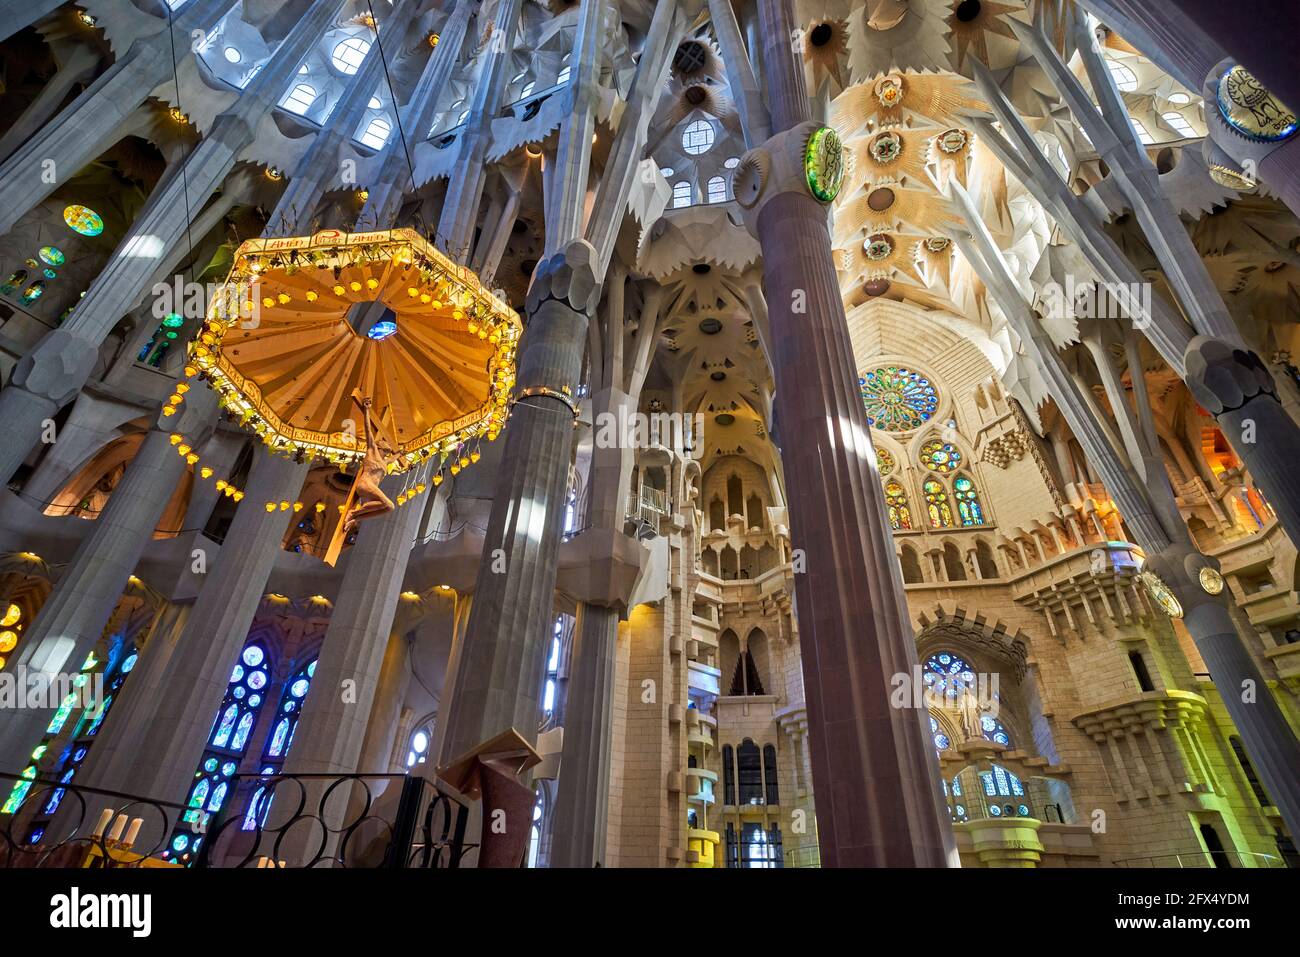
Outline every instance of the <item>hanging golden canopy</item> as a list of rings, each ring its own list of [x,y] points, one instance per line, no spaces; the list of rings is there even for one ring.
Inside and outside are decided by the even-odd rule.
[[[238,247],[228,281],[211,302],[205,324],[190,346],[191,371],[204,375],[226,409],[275,451],[300,457],[323,458],[341,465],[359,460],[365,451],[365,430],[354,392],[372,399],[372,415],[397,452],[388,470],[398,474],[431,457],[452,455],[465,443],[485,435],[493,440],[505,422],[521,322],[516,312],[483,287],[472,270],[454,264],[415,231],[398,230],[352,234],[328,229],[309,237],[249,240]]]

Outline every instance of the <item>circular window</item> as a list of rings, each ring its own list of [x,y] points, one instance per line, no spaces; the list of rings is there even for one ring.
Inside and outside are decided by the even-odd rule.
[[[226,60],[232,64],[239,63],[242,59],[242,53],[236,48],[232,46],[228,46],[224,48],[223,54]]]
[[[331,60],[336,69],[346,75],[352,75],[356,73],[364,60],[370,48],[370,42],[362,38],[354,36],[346,39],[336,45],[331,55]]]
[[[962,455],[953,445],[936,439],[928,442],[922,446],[920,453],[920,459],[923,465],[930,470],[942,473],[951,472],[961,464]]]
[[[886,431],[901,432],[916,429],[929,420],[937,409],[937,394],[933,385],[921,374],[903,367],[887,366],[868,372],[859,380],[860,390],[870,425]]]
[[[100,215],[87,207],[80,205],[70,205],[65,208],[63,215],[65,222],[73,231],[85,236],[96,236],[102,233],[104,228],[104,221]]]
[[[686,153],[694,156],[701,155],[709,150],[714,144],[715,134],[712,124],[703,120],[696,120],[687,125],[682,136],[682,145]]]

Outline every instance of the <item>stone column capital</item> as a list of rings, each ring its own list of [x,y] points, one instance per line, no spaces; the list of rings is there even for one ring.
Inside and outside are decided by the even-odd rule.
[[[1185,353],[1186,383],[1196,401],[1215,417],[1240,408],[1248,402],[1262,395],[1277,399],[1275,387],[1271,373],[1258,355],[1252,351],[1239,348],[1221,339],[1196,335],[1189,344]]]
[[[545,302],[552,300],[560,301],[576,312],[589,316],[594,313],[600,296],[602,278],[596,274],[600,257],[592,244],[581,238],[568,244],[564,249],[545,260],[536,268],[526,299],[526,310],[530,317],[538,311]]]
[[[805,156],[810,139],[824,124],[814,121],[807,121],[776,134],[743,155],[733,175],[733,192],[743,212],[745,226],[752,236],[758,237],[758,221],[764,209],[776,197],[790,193],[802,195],[813,203],[819,202],[810,192]]]

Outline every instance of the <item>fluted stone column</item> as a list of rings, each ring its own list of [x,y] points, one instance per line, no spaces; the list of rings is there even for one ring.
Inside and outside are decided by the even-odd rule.
[[[22,216],[71,179],[118,138],[124,121],[142,104],[153,89],[173,76],[172,45],[167,33],[167,24],[162,20],[159,32],[136,40],[90,87],[0,166],[0,234],[7,233]],[[235,4],[237,0],[189,0],[172,21],[176,52],[181,56],[190,56],[192,29],[208,32]],[[23,20],[35,4],[19,1],[24,13],[15,16]],[[0,17],[0,33],[14,21],[7,17]]]
[[[576,392],[589,319],[599,297],[599,284],[593,269],[597,253],[591,245],[579,239],[538,266],[527,300],[529,322],[521,343],[517,380],[519,395],[503,437],[504,447],[467,633],[451,683],[455,691],[443,716],[442,765],[512,726],[529,740],[536,740],[543,662],[550,637],[557,557],[570,461],[574,413],[567,395]]]
[[[243,646],[288,524],[296,514],[291,510],[266,511],[265,502],[295,501],[309,466],[257,450],[245,494],[215,561],[209,563],[209,573],[169,662],[166,681],[158,689],[151,720],[138,740],[123,742],[111,711],[99,735],[113,739],[113,747],[104,739],[91,751],[79,780],[90,786],[144,794],[165,800],[182,802],[212,728],[212,722],[228,686],[230,670]]]
[[[11,671],[25,667],[29,673],[76,674],[106,626],[187,464],[168,439],[173,431],[184,430],[196,447],[208,433],[215,404],[204,389],[195,389],[177,417],[155,422],[106,505],[24,636],[21,653],[7,665]],[[21,768],[47,726],[58,702],[49,707],[0,712],[0,769]]]
[[[145,254],[150,248],[166,249],[181,241],[192,215],[197,215],[206,199],[232,169],[239,154],[254,138],[258,120],[278,97],[304,55],[341,9],[341,0],[318,0],[230,109],[217,118],[212,128],[184,161],[184,169],[163,180],[70,317],[18,362],[10,384],[0,392],[0,421],[5,421],[10,439],[0,447],[0,481],[10,479],[39,435],[43,423],[76,394],[94,366],[99,346],[124,313],[132,309],[153,277],[157,256]]]
[[[305,702],[286,764],[287,772],[335,773],[344,774],[357,771],[382,665],[400,595],[410,550],[423,511],[413,505],[396,508],[387,514],[360,524],[356,541],[343,563],[344,576],[317,662],[312,693]],[[407,477],[394,477],[386,483],[389,495],[395,495]]]
[[[552,817],[551,867],[591,867],[605,864],[613,719],[612,707],[617,638],[620,615],[618,608],[585,602],[579,605],[566,693],[563,747],[555,811]]]
[[[943,866],[957,861],[939,785],[937,759],[923,727],[925,710],[890,707],[891,678],[910,674],[918,661],[884,507],[831,250],[826,208],[811,196],[802,177],[802,152],[813,130],[801,64],[796,61],[789,41],[794,24],[791,0],[758,0],[773,130],[778,131],[765,147],[772,166],[745,219],[764,249],[763,268],[777,387],[777,419],[786,471],[793,544],[804,554],[807,570],[795,576],[819,841],[823,866]]]

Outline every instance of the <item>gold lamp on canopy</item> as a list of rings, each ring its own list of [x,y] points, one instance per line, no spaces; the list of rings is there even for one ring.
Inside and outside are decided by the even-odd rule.
[[[368,414],[393,451],[385,470],[397,474],[433,457],[459,456],[464,445],[481,437],[494,439],[505,421],[509,394],[515,378],[515,353],[521,325],[518,315],[480,283],[474,272],[453,263],[413,230],[398,230],[352,234],[329,230],[307,237],[250,240],[238,247],[229,279],[211,304],[205,324],[190,346],[190,373],[201,374],[218,394],[221,405],[276,452],[302,458],[324,459],[342,466],[362,461],[366,449],[359,395],[369,400]]]

